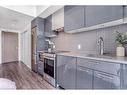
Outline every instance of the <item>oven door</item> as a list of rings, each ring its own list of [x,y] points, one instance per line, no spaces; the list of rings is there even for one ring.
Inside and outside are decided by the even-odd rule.
[[[45,57],[44,60],[44,73],[45,73],[53,78],[55,78],[55,74],[54,76],[55,72],[54,73],[55,69],[54,71],[55,67],[54,69],[55,65],[54,63],[55,63],[53,58],[49,58]]]

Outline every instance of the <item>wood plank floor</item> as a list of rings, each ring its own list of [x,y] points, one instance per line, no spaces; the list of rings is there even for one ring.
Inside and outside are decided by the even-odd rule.
[[[11,80],[15,82],[16,84],[17,89],[56,89],[48,83],[39,75],[30,70],[26,65],[20,62],[11,62],[9,63],[4,63],[0,65],[0,78],[6,78]]]

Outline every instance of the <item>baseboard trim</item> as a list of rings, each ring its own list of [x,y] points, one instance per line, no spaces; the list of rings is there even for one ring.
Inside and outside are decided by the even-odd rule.
[[[4,62],[1,64],[13,63],[19,63],[21,61],[12,61],[8,62]]]

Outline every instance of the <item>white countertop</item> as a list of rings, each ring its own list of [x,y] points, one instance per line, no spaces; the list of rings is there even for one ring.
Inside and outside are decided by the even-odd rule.
[[[57,53],[57,55],[61,55],[75,57],[82,58],[86,58],[95,60],[106,61],[118,63],[127,64],[127,57],[118,57],[114,55],[104,55],[90,54],[83,53],[71,52],[64,52],[60,53]]]

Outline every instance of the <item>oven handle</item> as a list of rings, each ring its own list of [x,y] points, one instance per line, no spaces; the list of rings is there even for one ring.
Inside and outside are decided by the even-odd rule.
[[[52,58],[44,56],[44,60],[45,59],[55,60],[55,58]]]

